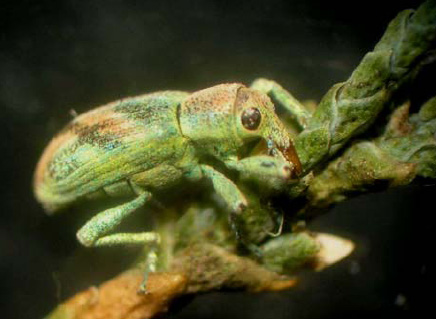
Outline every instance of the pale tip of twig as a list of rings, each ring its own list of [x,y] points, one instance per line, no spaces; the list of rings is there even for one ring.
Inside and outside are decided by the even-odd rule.
[[[316,257],[316,261],[315,270],[319,271],[341,260],[351,254],[355,247],[355,244],[350,240],[339,237],[334,235],[322,233],[317,233],[315,237],[321,245],[321,248]]]

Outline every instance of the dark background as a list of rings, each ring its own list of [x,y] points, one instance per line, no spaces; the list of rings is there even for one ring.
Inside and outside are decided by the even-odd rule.
[[[3,1],[0,5],[0,190],[1,197],[0,250],[0,318],[40,318],[58,303],[79,290],[112,277],[132,260],[135,251],[121,248],[87,251],[76,243],[74,235],[80,223],[70,216],[47,217],[32,196],[31,184],[33,169],[44,147],[55,132],[71,119],[70,109],[81,112],[118,98],[157,90],[172,89],[193,91],[219,83],[234,81],[248,83],[260,76],[277,80],[302,100],[311,99],[318,101],[331,85],[348,77],[365,53],[373,48],[390,20],[401,10],[417,6],[420,1],[350,1],[343,3],[331,1],[270,1]],[[355,240],[358,248],[349,258],[323,272],[305,274],[298,288],[280,293],[249,294],[232,292],[207,294],[194,298],[192,302],[171,314],[170,318],[383,318],[389,315],[411,317],[433,312],[435,273],[430,258],[434,253],[434,197],[436,189],[428,180],[421,183],[393,190],[358,197],[339,205],[313,223],[311,229],[340,235]],[[421,99],[427,98],[430,75],[428,70],[418,80],[412,92]]]

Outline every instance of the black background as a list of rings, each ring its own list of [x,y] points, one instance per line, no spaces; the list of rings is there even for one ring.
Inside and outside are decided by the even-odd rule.
[[[70,216],[47,217],[32,196],[31,183],[34,166],[50,137],[71,119],[70,110],[83,111],[121,97],[165,89],[173,89],[193,91],[219,83],[234,81],[249,83],[258,76],[275,79],[301,99],[319,100],[331,85],[347,78],[363,56],[379,39],[388,23],[400,10],[417,6],[420,1],[349,1],[345,3],[329,1],[273,1],[3,1],[0,7],[0,211],[0,312],[0,318],[40,318],[59,302],[79,290],[112,277],[130,262],[136,251],[122,248],[103,249],[99,252],[86,250],[76,243],[74,234],[80,223]],[[311,229],[340,235],[355,240],[358,248],[349,258],[323,272],[305,274],[298,288],[280,293],[245,294],[233,292],[205,294],[197,297],[186,306],[170,314],[171,318],[380,318],[389,315],[412,317],[430,311],[434,296],[434,264],[429,261],[434,252],[434,198],[436,187],[428,181],[421,181],[420,186],[416,184],[394,190],[357,197],[336,207],[313,223]],[[413,88],[421,99],[427,98],[430,75],[427,71]]]

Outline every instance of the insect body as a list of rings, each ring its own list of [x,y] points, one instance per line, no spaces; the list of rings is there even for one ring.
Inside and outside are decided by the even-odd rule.
[[[85,224],[77,233],[78,241],[87,246],[97,246],[136,243],[158,243],[159,235],[153,232],[108,234],[127,216],[151,199],[154,191],[189,180],[209,179],[216,192],[228,206],[231,214],[240,214],[248,204],[245,197],[231,179],[212,164],[218,161],[230,170],[234,170],[259,181],[268,180],[280,187],[297,176],[301,168],[289,134],[275,113],[273,104],[266,94],[239,84],[223,84],[190,94],[176,91],[165,91],[122,100],[95,109],[77,117],[54,138],[44,152],[37,166],[34,179],[34,190],[37,198],[48,212],[55,212],[83,198],[129,195],[134,198],[119,206],[100,212]],[[266,155],[250,155],[250,144],[263,140],[269,149]]]

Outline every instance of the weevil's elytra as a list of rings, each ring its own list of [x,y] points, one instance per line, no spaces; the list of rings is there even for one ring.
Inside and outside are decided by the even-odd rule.
[[[302,169],[292,144],[290,135],[275,113],[273,104],[265,94],[237,83],[219,85],[190,94],[177,91],[166,91],[125,99],[102,106],[74,118],[49,144],[41,157],[35,172],[34,189],[37,198],[49,212],[54,212],[82,198],[132,195],[126,203],[99,213],[86,223],[77,233],[78,240],[86,246],[95,246],[138,243],[156,244],[160,237],[154,233],[122,234],[108,234],[127,216],[150,200],[154,192],[182,183],[186,179],[194,182],[199,179],[208,179],[217,193],[227,204],[231,214],[240,213],[240,209],[248,205],[247,200],[236,184],[213,166],[218,161],[231,170],[239,171],[241,175],[261,182],[270,179],[269,185],[282,188],[287,184],[291,172]],[[251,150],[246,148],[254,141],[264,141],[272,155],[250,155]],[[238,234],[237,225],[232,226]]]
[[[170,142],[180,135],[178,125],[174,125],[175,112],[167,112],[171,109],[175,110],[177,103],[165,95],[152,95],[123,100],[101,107],[77,117],[63,130],[54,138],[44,153],[37,167],[35,178],[35,189],[42,202],[50,207],[63,206],[88,193],[95,192],[99,188],[110,184],[153,166],[153,162],[159,163],[159,156],[152,151],[152,147],[157,145],[160,139],[166,139]],[[164,158],[169,157],[168,150],[164,150],[159,153]],[[188,95],[180,92],[174,92],[171,97]],[[178,143],[179,151],[183,145]],[[158,111],[148,110],[155,107]],[[149,157],[144,159],[143,153]]]

